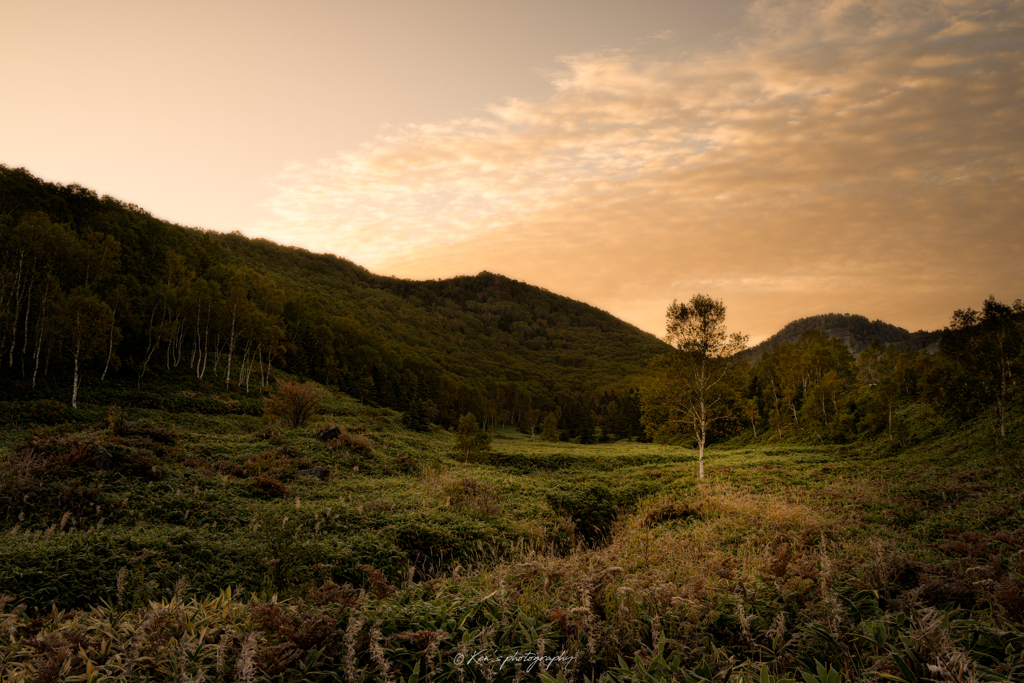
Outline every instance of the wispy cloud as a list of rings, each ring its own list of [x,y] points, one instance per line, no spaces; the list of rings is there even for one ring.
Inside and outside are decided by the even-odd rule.
[[[725,298],[737,322],[762,337],[795,316],[840,309],[882,317],[911,327],[940,325],[953,307],[975,303],[990,292],[1007,296],[1022,285],[1024,200],[1024,9],[1021,2],[839,0],[825,2],[762,0],[751,5],[745,27],[726,48],[694,54],[611,51],[567,56],[551,79],[555,92],[544,101],[507,100],[481,117],[392,128],[357,150],[310,165],[291,165],[276,181],[270,207],[279,219],[252,232],[316,250],[336,252],[376,270],[408,277],[438,277],[489,269],[589,301],[651,330],[659,330],[666,303],[702,290]]]

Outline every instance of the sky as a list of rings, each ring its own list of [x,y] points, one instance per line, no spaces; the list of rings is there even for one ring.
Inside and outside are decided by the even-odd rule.
[[[345,257],[377,273],[418,280],[493,271],[594,305],[661,337],[667,305],[702,292],[726,302],[729,328],[761,341],[794,319],[821,313],[856,313],[914,330],[942,328],[955,308],[978,307],[989,294],[1007,303],[1024,295],[1024,2],[979,0],[588,0],[300,2],[7,2],[0,3],[0,162],[50,181],[85,185],[183,225],[230,231]]]

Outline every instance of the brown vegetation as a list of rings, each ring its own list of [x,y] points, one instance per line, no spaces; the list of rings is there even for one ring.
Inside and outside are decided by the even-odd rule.
[[[319,389],[312,383],[300,384],[295,382],[281,381],[278,387],[278,392],[265,399],[264,406],[264,412],[267,416],[281,419],[289,426],[294,428],[306,425],[318,410],[323,399],[325,390]]]

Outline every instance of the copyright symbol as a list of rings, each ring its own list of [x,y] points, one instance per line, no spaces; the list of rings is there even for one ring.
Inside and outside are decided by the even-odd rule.
[[[461,653],[459,653],[455,656],[454,660],[457,665],[461,665],[466,657]]]

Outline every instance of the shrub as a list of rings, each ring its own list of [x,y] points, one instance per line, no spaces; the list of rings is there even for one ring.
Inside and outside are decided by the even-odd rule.
[[[251,485],[258,493],[266,497],[275,498],[285,498],[290,497],[290,493],[287,488],[281,482],[263,475],[258,475],[252,480]]]
[[[586,541],[592,543],[604,537],[608,532],[617,513],[617,509],[613,502],[613,497],[608,488],[600,484],[583,484],[555,494],[549,494],[548,501],[553,509],[572,518],[577,532]]]
[[[128,433],[129,429],[129,424],[126,413],[123,409],[116,405],[109,408],[107,420],[107,424],[112,433],[116,435],[122,436]]]
[[[287,446],[283,446],[275,450],[264,451],[254,456],[247,456],[243,467],[246,474],[253,476],[262,476],[275,480],[286,481],[295,478],[300,470],[312,468],[313,464],[293,449]]]
[[[268,441],[274,445],[278,445],[281,443],[283,434],[276,428],[268,426],[253,433],[253,439]]]
[[[43,478],[47,468],[47,462],[43,457],[30,451],[21,451],[10,455],[4,460],[0,461],[0,469],[4,474],[0,478],[0,512],[8,511],[21,504],[26,494],[40,490]]]
[[[669,521],[678,520],[684,520],[700,516],[699,511],[684,503],[676,502],[670,499],[664,499],[654,504],[648,512],[646,513],[641,522],[641,527],[652,527]]]
[[[398,471],[404,474],[417,474],[420,470],[419,462],[415,458],[408,454],[400,453],[395,457],[395,466]]]
[[[177,438],[174,433],[164,428],[145,423],[127,423],[128,434],[146,439],[156,444],[171,445],[176,444]]]
[[[465,478],[460,481],[445,488],[445,492],[449,495],[452,505],[476,515],[483,517],[494,517],[499,514],[500,508],[498,496],[494,489],[486,484],[470,478]]]
[[[264,413],[268,416],[281,419],[292,428],[303,426],[315,415],[325,394],[325,390],[318,390],[314,384],[301,384],[290,382],[281,382],[277,394],[270,397],[265,401]]]
[[[58,401],[51,399],[43,399],[33,403],[26,413],[26,416],[30,422],[41,424],[54,425],[65,421],[69,418],[67,408]]]
[[[337,451],[342,451],[364,456],[371,455],[374,450],[373,442],[366,436],[362,434],[354,434],[347,431],[341,430],[336,437],[327,441],[328,445],[333,449]]]

